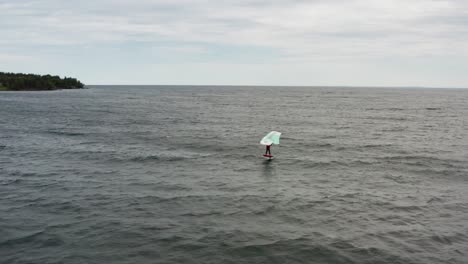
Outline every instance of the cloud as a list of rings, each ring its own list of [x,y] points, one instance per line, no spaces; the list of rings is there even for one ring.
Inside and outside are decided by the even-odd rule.
[[[0,53],[0,64],[4,65],[9,63],[26,62],[30,61],[31,59],[32,58],[28,56],[16,55],[8,54],[4,54]]]
[[[117,41],[161,41],[196,42],[227,45],[248,45],[275,48],[287,54],[310,55],[318,53],[333,54],[340,53],[344,55],[367,52],[370,48],[383,53],[402,53],[408,55],[415,53],[414,45],[420,46],[423,54],[427,52],[444,52],[443,48],[454,38],[458,41],[468,41],[467,12],[468,6],[461,1],[423,0],[405,1],[401,0],[377,1],[366,0],[326,1],[206,1],[185,0],[181,1],[111,1],[107,0],[93,1],[80,1],[79,5],[62,1],[46,0],[44,1],[20,1],[12,3],[0,2],[0,11],[6,16],[1,17],[3,38],[1,43],[6,44],[20,43],[62,45],[72,44],[113,43]],[[462,53],[466,53],[465,47],[458,47]],[[448,46],[446,52],[454,52]],[[430,42],[435,45],[421,44]]]
[[[53,51],[85,48],[99,50],[117,50],[124,45],[129,51],[148,47],[148,53],[157,56],[181,58],[180,53],[186,61],[197,60],[205,55],[205,61],[213,60],[217,63],[235,63],[236,57],[220,56],[220,50],[243,58],[245,63],[258,63],[260,57],[266,60],[265,56],[254,56],[264,50],[272,63],[285,63],[325,61],[343,62],[392,58],[413,58],[451,56],[468,57],[468,2],[463,0],[307,0],[248,0],[229,1],[191,0],[84,0],[79,2],[58,0],[20,0],[12,1],[0,0],[0,49],[22,57]]]

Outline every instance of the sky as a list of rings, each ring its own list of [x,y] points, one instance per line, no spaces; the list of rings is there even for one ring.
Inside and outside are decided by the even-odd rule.
[[[294,85],[317,86],[371,86],[468,87],[468,0],[232,0],[82,0],[78,1],[60,0],[0,0],[0,71],[34,73],[76,77],[86,84],[149,84],[214,85]]]

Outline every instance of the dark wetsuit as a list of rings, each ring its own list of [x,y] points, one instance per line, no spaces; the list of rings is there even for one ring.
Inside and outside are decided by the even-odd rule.
[[[267,145],[266,147],[266,151],[265,154],[270,154],[271,156],[271,152],[270,149],[271,145]]]

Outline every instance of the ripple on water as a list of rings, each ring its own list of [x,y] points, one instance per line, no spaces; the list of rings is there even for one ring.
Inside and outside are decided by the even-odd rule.
[[[292,263],[380,263],[467,264],[467,224],[468,215],[466,134],[462,124],[468,123],[468,91],[450,90],[276,87],[128,87],[106,86],[77,91],[59,91],[51,93],[6,93],[1,95],[0,162],[0,263],[11,263]],[[265,149],[257,143],[263,135],[272,130],[283,132],[281,145],[273,147],[275,159],[267,161],[261,156]]]

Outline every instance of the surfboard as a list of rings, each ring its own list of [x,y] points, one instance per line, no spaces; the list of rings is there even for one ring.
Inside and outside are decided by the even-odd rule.
[[[262,155],[265,157],[272,158],[274,156],[267,154]]]

